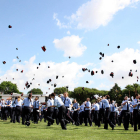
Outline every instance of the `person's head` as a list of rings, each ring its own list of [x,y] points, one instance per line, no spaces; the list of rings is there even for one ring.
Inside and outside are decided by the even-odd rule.
[[[114,100],[112,100],[112,103],[114,103]]]
[[[128,98],[128,96],[125,96],[124,99],[127,100]]]
[[[68,97],[68,92],[64,92],[64,96],[65,98]]]
[[[56,93],[52,93],[51,95],[51,99],[52,97],[54,99],[56,95],[54,94]]]
[[[60,93],[58,96],[59,97],[61,97]]]
[[[36,102],[39,98],[37,95],[35,98]]]
[[[15,96],[15,101],[17,99],[19,102],[21,98],[20,96],[16,97]]]
[[[75,98],[74,101],[75,104],[77,102]]]
[[[140,97],[140,96],[137,92],[135,95],[136,100],[137,99],[139,99]]]
[[[28,98],[31,99],[32,98],[32,94],[30,93],[29,92]]]
[[[110,99],[110,97],[111,96],[107,95],[106,94],[105,99]]]
[[[90,101],[90,98],[87,98],[87,101]]]

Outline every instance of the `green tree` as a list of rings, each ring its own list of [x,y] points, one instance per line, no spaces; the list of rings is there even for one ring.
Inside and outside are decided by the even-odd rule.
[[[61,94],[62,94],[66,91],[68,91],[69,92],[67,88],[65,87],[58,87],[60,88],[55,88],[54,91],[54,93],[58,95]]]
[[[18,93],[20,94],[22,92],[19,92],[17,85],[12,83],[13,82],[7,81],[3,81],[0,85],[0,92],[3,92],[5,94]]]
[[[115,85],[111,88],[113,89],[110,89],[109,93],[108,91],[108,95],[109,95],[111,100],[116,100],[117,103],[120,104],[122,99],[122,93],[121,89],[116,82]]]
[[[134,87],[132,85],[128,85],[125,87],[129,92],[129,98],[131,96],[130,93],[130,92],[134,91]]]
[[[32,89],[27,93],[30,94],[28,93],[37,94],[43,94],[42,90],[38,88],[34,88]]]
[[[134,83],[133,86],[135,90],[135,95],[137,92],[137,88],[140,86],[136,83]]]

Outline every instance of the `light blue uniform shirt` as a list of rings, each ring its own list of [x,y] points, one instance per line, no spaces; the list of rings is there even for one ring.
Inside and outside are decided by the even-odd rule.
[[[86,106],[84,107],[88,107],[90,108],[85,108],[85,110],[91,110],[91,104],[89,100],[87,103],[86,101]]]
[[[99,104],[97,103],[93,105],[95,106],[92,108],[95,108],[95,111],[99,111]]]
[[[100,109],[104,109],[105,107],[103,103],[101,101],[99,102],[100,108]],[[103,104],[103,106],[101,105]]]
[[[54,100],[52,99],[48,99],[47,103],[47,107],[53,106],[54,104]]]
[[[12,107],[16,107],[16,101],[14,101],[16,100],[12,101]]]
[[[20,106],[21,107],[23,103],[22,99],[21,101],[21,98],[19,102],[16,98],[15,104],[16,102],[16,106]]]
[[[131,113],[132,111],[133,113],[133,108],[132,103],[131,101],[129,109]]]
[[[127,110],[127,103],[125,105],[124,104],[122,109],[124,110]],[[127,100],[123,101],[122,100],[122,105],[124,102],[129,102]],[[130,103],[128,103],[128,110],[129,108]]]
[[[75,106],[75,110],[76,109],[80,108],[78,107],[78,103],[74,103],[73,106],[74,108]]]
[[[132,101],[132,106],[138,104],[138,101],[139,100],[135,99]],[[132,108],[134,109],[138,109],[138,105],[135,107]]]
[[[33,104],[32,98],[30,102],[30,99],[27,98],[29,97],[25,98],[23,102],[24,104],[24,106],[29,107],[31,107]]]
[[[80,112],[83,112],[84,110],[85,105],[83,103],[80,107]]]
[[[65,107],[70,107],[68,106],[72,104],[72,103],[71,99],[68,97],[65,98],[64,96],[63,100],[63,104],[64,102]]]
[[[57,106],[58,108],[62,106],[63,104],[64,106],[64,104],[61,99],[60,97],[56,96],[55,95],[54,102],[54,106]]]
[[[38,99],[37,101],[35,101],[34,100],[33,105],[34,110],[35,108],[39,108],[40,101],[39,103]]]
[[[115,108],[114,104],[110,104],[110,106],[111,112],[115,112],[116,106]]]
[[[109,101],[107,99],[103,99],[101,102],[104,104],[105,108],[109,108],[110,106],[109,105]]]

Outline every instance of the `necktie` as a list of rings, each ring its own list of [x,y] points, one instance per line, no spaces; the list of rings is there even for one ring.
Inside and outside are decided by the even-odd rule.
[[[66,99],[65,97],[64,104],[65,104]]]
[[[127,103],[127,111],[129,111],[128,102]]]

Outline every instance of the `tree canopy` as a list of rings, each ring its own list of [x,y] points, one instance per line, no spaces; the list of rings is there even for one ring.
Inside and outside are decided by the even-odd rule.
[[[32,89],[27,93],[30,94],[28,93],[37,94],[43,94],[42,90],[38,88],[34,88]]]
[[[5,94],[17,93],[21,94],[21,92],[19,92],[17,85],[12,83],[13,82],[7,81],[3,81],[0,85],[0,93],[1,91],[4,95]]]

